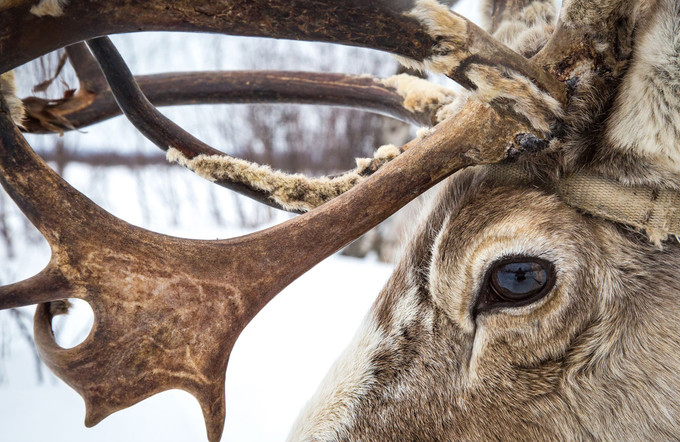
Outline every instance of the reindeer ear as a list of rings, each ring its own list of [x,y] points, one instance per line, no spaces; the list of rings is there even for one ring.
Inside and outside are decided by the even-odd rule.
[[[680,48],[680,5],[676,2],[664,1],[644,20],[636,38],[633,59],[620,87],[615,102],[615,107],[607,124],[606,139],[613,148],[628,153],[633,153],[655,166],[680,173],[680,62],[678,55]]]

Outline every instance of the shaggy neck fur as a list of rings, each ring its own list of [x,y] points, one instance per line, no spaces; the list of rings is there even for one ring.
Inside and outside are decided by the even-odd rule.
[[[633,61],[621,87],[615,103],[615,109],[607,123],[607,136],[613,147],[625,151],[632,151],[676,172],[680,172],[680,3],[676,0],[663,0],[658,3],[657,10],[651,17],[645,29],[640,30],[641,35],[637,38]]]

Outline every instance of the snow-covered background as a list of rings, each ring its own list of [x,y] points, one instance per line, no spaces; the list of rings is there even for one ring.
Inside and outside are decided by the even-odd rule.
[[[283,441],[298,412],[317,387],[332,362],[345,347],[392,270],[391,265],[378,262],[371,256],[363,260],[336,255],[318,265],[282,292],[249,325],[234,346],[226,377],[227,419],[223,441]],[[78,395],[37,363],[30,342],[32,307],[0,314],[0,441],[15,442],[66,441],[204,441],[206,433],[198,404],[187,392],[167,391],[111,416],[92,429],[84,428],[84,404]],[[66,180],[114,215],[134,224],[156,231],[183,237],[209,239],[233,237],[283,221],[290,215],[260,209],[178,167],[154,166],[138,169],[119,167],[100,168],[71,163],[61,171]],[[136,74],[173,71],[256,68],[339,71],[358,74],[391,75],[396,65],[388,55],[352,48],[339,48],[328,45],[216,36],[159,33],[116,36],[113,40]],[[4,228],[15,233],[0,244],[0,285],[20,280],[37,273],[49,260],[49,249],[3,192],[0,196],[0,211],[4,211]],[[48,151],[58,142],[80,152],[103,150],[149,154],[157,149],[141,138],[125,119],[120,117],[62,137],[41,135],[26,137],[36,150]],[[207,143],[231,153],[241,140],[248,141],[249,127],[235,127],[228,117],[234,106],[195,106],[161,110]],[[86,304],[77,304],[70,314],[54,325],[61,345],[74,346],[88,334],[92,316]],[[456,9],[476,22],[479,18],[476,0],[463,0]],[[18,70],[24,96],[29,94],[32,84],[26,67]],[[309,131],[315,131],[315,111],[308,112]],[[297,53],[292,67],[286,54]],[[225,131],[231,131],[231,138],[225,138]]]

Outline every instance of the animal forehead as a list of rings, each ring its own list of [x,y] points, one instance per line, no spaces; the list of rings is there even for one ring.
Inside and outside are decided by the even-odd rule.
[[[467,184],[462,192],[460,183],[453,183],[444,196],[452,200],[445,220],[442,226],[445,231],[457,233],[449,236],[459,242],[483,234],[489,234],[491,230],[504,235],[530,235],[573,232],[580,229],[584,219],[577,211],[563,203],[557,195],[545,189],[531,184],[513,183],[498,183],[484,178],[478,179]]]

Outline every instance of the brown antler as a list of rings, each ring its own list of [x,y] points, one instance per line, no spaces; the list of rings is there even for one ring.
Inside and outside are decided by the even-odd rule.
[[[148,100],[138,86],[122,58],[107,36],[88,41],[111,87],[112,93],[121,109],[136,128],[161,149],[167,152],[168,159],[180,163],[219,185],[229,188],[270,206],[299,213],[307,211],[347,191],[387,161],[401,152],[395,147],[389,145],[387,155],[384,148],[378,150],[375,160],[364,160],[356,169],[335,177],[308,178],[301,175],[291,175],[273,171],[267,167],[241,160],[222,153],[197,139],[160,113]],[[412,84],[423,80],[410,77],[407,82],[410,90],[414,88]],[[408,92],[401,95],[410,106]],[[405,79],[397,75],[397,84]],[[438,96],[430,92],[426,96]]]
[[[395,88],[385,84],[386,80],[365,75],[359,76],[342,74],[290,71],[216,71],[157,74],[134,77],[144,94],[155,106],[185,105],[192,104],[281,103],[320,104],[355,108],[374,112],[421,126],[429,126],[436,122],[436,111],[449,101],[428,103],[427,107],[416,108],[408,106],[404,98]],[[37,133],[63,132],[88,126],[122,114],[107,86],[102,92],[88,95],[82,94],[53,100],[29,97],[23,99],[27,114],[24,124],[26,132]],[[448,99],[453,97],[453,91],[442,97]]]
[[[262,0],[239,0],[176,2],[157,0],[142,3],[122,2],[114,6],[105,0],[95,0],[88,2],[70,2],[62,9],[40,17],[30,11],[30,1],[20,1],[6,7],[0,19],[0,41],[6,42],[0,49],[0,71],[7,70],[56,48],[100,35],[147,30],[197,31],[333,42],[383,50],[399,56],[404,63],[444,73],[471,90],[488,91],[495,85],[496,93],[478,95],[485,101],[530,123],[538,130],[548,134],[561,116],[561,106],[566,100],[565,88],[538,65],[524,58],[496,40],[480,28],[433,0],[375,1],[356,0],[334,1],[306,0],[297,2]],[[42,28],[42,33],[24,34],[22,29]]]
[[[87,405],[87,425],[93,425],[108,415],[165,389],[178,388],[188,391],[198,398],[205,416],[210,440],[219,440],[224,418],[224,374],[230,349],[241,330],[274,295],[308,269],[391,214],[419,194],[454,171],[470,165],[500,161],[512,149],[519,149],[514,136],[529,129],[481,104],[468,109],[456,124],[449,120],[359,186],[318,209],[272,229],[244,237],[221,241],[199,241],[168,237],[134,227],[110,215],[67,184],[34,154],[8,116],[5,108],[0,114],[0,172],[3,186],[50,243],[53,255],[48,267],[33,279],[0,288],[0,309],[72,297],[87,300],[95,314],[95,323],[89,338],[71,350],[58,347],[51,332],[49,307],[43,303],[36,312],[36,342],[47,365],[84,397]],[[479,119],[493,123],[479,128]]]
[[[0,115],[0,182],[52,246],[52,258],[46,269],[34,278],[0,288],[0,309],[73,297],[85,299],[95,311],[95,324],[89,337],[79,346],[66,350],[57,346],[51,331],[49,306],[42,304],[36,312],[36,342],[46,363],[86,399],[88,426],[159,391],[177,387],[191,392],[201,403],[211,440],[219,439],[224,419],[224,374],[230,349],[241,330],[275,294],[312,266],[401,207],[429,187],[464,166],[497,162],[522,149],[524,139],[543,135],[525,122],[472,99],[458,115],[437,125],[432,133],[402,148],[405,152],[348,192],[309,213],[274,228],[251,235],[224,241],[199,241],[169,237],[134,227],[108,214],[62,180],[35,155],[12,122],[3,103]],[[239,1],[209,2],[125,2],[114,6],[102,0],[70,3],[62,16],[39,18],[29,12],[31,2],[13,1],[0,14],[1,66],[10,67],[66,43],[106,33],[140,29],[211,30],[239,33],[325,40],[376,47],[424,62],[437,44],[413,16],[413,3],[405,1],[399,11],[380,0],[370,7],[358,1],[324,3],[333,14],[318,19],[318,2]],[[579,23],[560,23],[548,46],[527,64],[518,61],[517,72],[531,70],[526,88],[534,87],[559,103],[559,86],[554,97],[548,91],[556,83],[535,67],[544,67],[559,80],[571,79],[575,70],[598,72],[619,73],[626,63],[615,56],[620,45],[596,53],[599,41],[616,42],[615,38],[598,34],[597,23]],[[586,29],[592,30],[583,46],[566,40]],[[457,61],[482,66],[473,50]],[[40,26],[41,32],[21,37],[20,30]],[[274,15],[285,10],[289,21],[279,22]],[[606,20],[621,19],[619,7]],[[348,20],[354,11],[367,21]],[[472,41],[479,36],[476,31],[466,34]]]
[[[403,14],[414,4],[410,1],[398,1],[380,0],[368,2],[361,0],[330,1],[326,0],[305,0],[293,2],[285,0],[208,0],[186,1],[155,0],[139,2],[129,0],[113,3],[107,0],[73,1],[66,4],[62,10],[39,16],[29,11],[35,2],[28,0],[19,0],[0,7],[0,41],[4,42],[0,50],[0,71],[8,70],[48,52],[76,42],[114,33],[160,30],[203,32],[215,32],[229,34],[333,42],[378,49],[419,60],[428,57],[435,43],[416,20]],[[40,29],[41,32],[26,33],[25,29]]]
[[[400,76],[384,79],[364,75],[358,76],[341,74],[292,71],[218,71],[173,73],[138,76],[134,78],[144,95],[156,106],[231,103],[279,103],[322,104],[362,109],[399,119],[406,122],[423,126],[430,126],[438,122],[437,112],[442,106],[451,102],[455,96],[453,91],[440,87],[429,93],[426,100],[416,100],[414,91],[401,87],[407,80],[415,84],[422,83],[421,89],[433,86],[429,82],[409,76]],[[78,91],[59,99],[47,99],[35,97],[27,97],[22,100],[27,114],[23,123],[23,131],[35,133],[63,132],[88,126],[116,116],[121,112],[101,71],[97,62],[83,42],[66,47],[66,52],[79,80]]]

